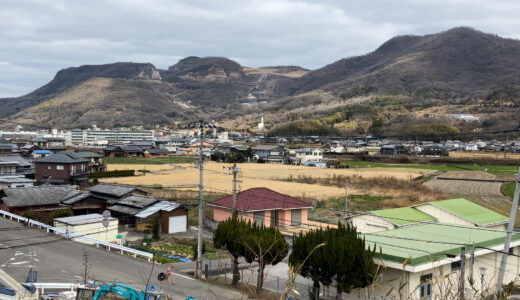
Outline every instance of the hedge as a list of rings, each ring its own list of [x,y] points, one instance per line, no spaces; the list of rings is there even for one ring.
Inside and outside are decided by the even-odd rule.
[[[114,177],[121,177],[134,176],[135,174],[135,170],[113,170],[115,171],[98,172],[94,172],[89,175],[90,180],[91,179],[99,178]]]

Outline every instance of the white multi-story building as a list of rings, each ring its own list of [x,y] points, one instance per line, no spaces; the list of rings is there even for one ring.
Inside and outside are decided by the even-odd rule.
[[[154,135],[152,130],[103,130],[81,129],[73,129],[70,136],[72,145],[84,146],[95,145],[117,142],[121,142],[121,143],[145,140],[154,140]]]

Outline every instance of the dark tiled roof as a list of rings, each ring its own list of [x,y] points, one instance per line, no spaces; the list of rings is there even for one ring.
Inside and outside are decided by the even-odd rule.
[[[62,163],[66,164],[71,163],[80,163],[89,162],[89,160],[77,156],[71,153],[60,152],[43,158],[40,158],[33,161],[36,163]]]
[[[72,186],[40,186],[38,187],[10,188],[4,188],[3,192],[7,195],[1,199],[8,207],[22,207],[48,205],[58,205],[65,199],[67,199],[76,192],[79,192]]]
[[[132,206],[132,207],[143,208],[147,207],[159,201],[158,199],[149,197],[133,195],[132,195],[122,199],[115,204],[119,205]]]
[[[134,215],[138,214],[141,210],[140,208],[129,207],[129,206],[114,204],[116,205],[114,205],[110,207],[109,208],[110,211],[118,212],[123,214]]]
[[[94,158],[103,157],[103,155],[102,154],[90,151],[76,151],[78,152],[73,152],[74,155],[79,157],[86,158]]]
[[[276,192],[267,188],[252,188],[239,193],[237,196],[236,206],[237,210],[250,211],[280,209],[291,209],[312,207],[312,205],[296,198]],[[232,208],[233,195],[230,195],[223,198],[210,202],[209,205],[215,206],[219,206],[228,208]]]
[[[93,193],[97,193],[114,196],[117,197],[121,197],[130,193],[136,190],[136,188],[135,187],[122,185],[114,184],[101,183],[91,187],[88,189]]]

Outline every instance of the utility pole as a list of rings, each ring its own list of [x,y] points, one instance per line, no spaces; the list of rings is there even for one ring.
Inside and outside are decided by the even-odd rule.
[[[204,161],[203,152],[204,130],[203,122],[201,120],[199,124],[199,140],[200,144],[199,151],[199,201],[198,224],[197,247],[197,277],[200,278],[202,277],[202,233],[203,227],[202,229],[203,217],[203,165]]]
[[[236,167],[236,162],[230,169],[232,170],[233,176],[233,195],[232,212],[232,216],[235,217],[238,215],[237,212],[236,208],[237,196],[237,191],[236,187],[237,181],[237,175],[240,171],[240,169]]]
[[[459,287],[459,300],[465,300],[465,259],[466,261],[465,254],[465,246],[461,248],[460,268]]]
[[[505,273],[510,245],[514,224],[516,216],[516,212],[518,208],[518,202],[520,191],[520,167],[516,176],[516,184],[510,216],[503,251],[498,277],[497,283],[495,289],[494,298],[497,299],[499,293],[500,293]]]
[[[345,182],[345,199],[344,210],[345,218],[349,217],[348,216],[347,212],[348,204],[348,179],[346,179]]]
[[[197,122],[189,124],[191,128],[199,128],[199,143],[200,141],[199,150],[199,201],[198,222],[197,249],[196,274],[198,278],[202,278],[202,246],[203,242],[202,238],[203,222],[204,196],[203,183],[203,170],[204,158],[203,154],[204,146],[203,148],[204,138],[204,128],[215,128],[217,124],[213,121],[210,123],[204,123],[202,120]]]

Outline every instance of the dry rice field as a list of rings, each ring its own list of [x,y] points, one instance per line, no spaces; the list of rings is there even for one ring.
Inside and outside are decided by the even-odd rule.
[[[410,180],[419,176],[431,173],[431,170],[387,168],[331,169],[297,166],[261,164],[237,164],[241,171],[238,177],[242,181],[239,185],[240,190],[245,190],[254,187],[268,187],[276,191],[298,197],[322,200],[344,196],[345,191],[341,188],[301,183],[280,181],[290,177],[307,176],[327,178],[340,175],[344,176],[383,177],[394,177],[398,179]],[[141,170],[145,169],[150,172],[143,176],[108,178],[99,181],[103,182],[148,186],[159,186],[190,190],[198,190],[199,172],[195,165],[191,164],[167,165],[119,165],[108,165],[108,170],[119,170],[130,169]],[[207,162],[204,166],[204,185],[207,190],[214,192],[231,193],[232,189],[232,176],[227,168],[230,164]],[[369,190],[349,188],[349,194],[362,194],[369,193]]]
[[[502,183],[498,182],[477,181],[457,180],[449,180],[436,179],[426,182],[424,185],[439,193],[470,195],[483,195],[502,196],[501,189]]]
[[[450,153],[449,151],[449,156],[455,158],[486,158],[499,159],[503,159],[504,157],[504,153],[496,152],[487,153],[483,152],[461,152],[451,151]],[[510,153],[506,153],[508,159],[520,159],[520,154]]]

